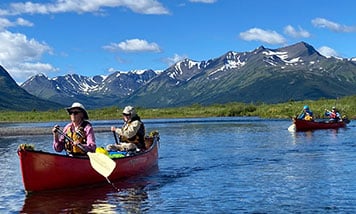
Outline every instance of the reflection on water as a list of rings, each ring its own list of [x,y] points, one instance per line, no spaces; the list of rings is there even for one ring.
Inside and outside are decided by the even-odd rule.
[[[309,141],[309,143],[312,139],[313,133],[313,131],[309,131],[299,132],[293,131],[295,130],[291,131],[289,130],[291,134],[293,141],[294,144],[296,144],[301,141],[301,140],[305,142],[305,141]]]
[[[35,193],[27,196],[25,200],[24,205],[21,212],[28,213],[87,213],[93,209],[93,205],[98,201],[105,201],[106,195],[109,190],[106,188],[87,188],[89,189],[74,190],[51,192]]]
[[[131,179],[125,181],[113,182],[114,186],[108,184],[97,186],[90,186],[83,188],[59,191],[53,191],[33,193],[27,196],[21,211],[23,213],[116,213],[120,211],[127,213],[141,213],[142,209],[148,209],[149,205],[147,201],[148,199],[148,195],[146,189],[150,182],[149,180],[143,180]]]
[[[349,128],[330,129],[319,130],[303,131],[297,132],[294,130],[288,128],[288,130],[290,133],[292,137],[293,141],[294,144],[301,143],[311,143],[316,140],[315,139],[315,138],[319,138],[322,136],[321,135],[330,137],[330,139],[335,141],[335,142],[339,141],[337,137],[341,129],[342,130],[346,130]]]

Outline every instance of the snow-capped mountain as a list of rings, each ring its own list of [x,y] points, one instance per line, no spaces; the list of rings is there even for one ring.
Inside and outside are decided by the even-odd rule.
[[[328,58],[322,55],[307,43],[302,42],[276,49],[271,49],[261,46],[252,51],[246,52],[238,52],[230,51],[219,57],[205,61],[197,61],[186,59],[178,62],[160,73],[149,70],[142,72],[135,71],[129,72],[116,72],[106,77],[102,76],[87,77],[73,74],[49,79],[42,75],[38,75],[25,82],[22,87],[34,95],[54,101],[60,100],[68,105],[75,100],[80,101],[91,107],[102,107],[110,105],[123,105],[130,104],[145,107],[164,107],[190,105],[195,103],[204,104],[235,102],[260,102],[273,103],[291,100],[318,99],[322,97],[331,98],[354,94],[356,90],[356,61],[351,59],[339,59],[332,57]]]
[[[323,56],[307,43],[302,42],[289,46],[276,49],[269,49],[261,46],[250,52],[235,52],[231,51],[217,58],[199,62],[186,59],[172,66],[140,88],[124,101],[131,103],[153,107],[190,105],[195,103],[204,105],[216,103],[239,102],[262,102],[271,103],[284,102],[290,100],[297,100],[327,98],[332,98],[354,94],[356,90],[356,63],[346,59],[328,58]]]
[[[49,79],[45,74],[36,75],[30,78],[20,86],[30,93],[36,96],[61,103],[65,103],[67,105],[75,101],[80,101],[91,107],[101,107],[107,105],[114,105],[117,99],[125,98],[155,76],[158,74],[152,70],[147,70],[143,71],[138,71],[122,72],[118,71],[114,72],[108,76],[95,76],[91,77],[74,74],[70,74]]]

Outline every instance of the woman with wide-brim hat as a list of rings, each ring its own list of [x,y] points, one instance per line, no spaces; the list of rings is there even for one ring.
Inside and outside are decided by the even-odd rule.
[[[65,108],[70,116],[71,122],[66,125],[63,129],[63,131],[60,130],[58,125],[55,125],[52,131],[54,136],[53,145],[54,150],[61,153],[64,149],[69,155],[84,155],[88,152],[95,152],[96,146],[94,131],[92,126],[89,121],[89,117],[87,112],[85,108],[82,104],[78,102],[74,102],[71,107]],[[61,131],[63,135],[60,134]]]

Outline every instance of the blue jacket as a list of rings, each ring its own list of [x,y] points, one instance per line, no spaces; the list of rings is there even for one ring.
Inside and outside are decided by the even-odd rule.
[[[308,115],[312,117],[313,116],[313,112],[309,109],[305,109],[298,117],[297,119],[303,119]]]

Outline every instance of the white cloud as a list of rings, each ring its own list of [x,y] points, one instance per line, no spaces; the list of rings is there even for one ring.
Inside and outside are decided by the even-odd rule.
[[[111,67],[111,68],[108,69],[109,74],[110,73],[113,73],[117,71],[117,69]]]
[[[15,79],[16,81],[20,80],[20,82],[23,82],[28,79],[28,77],[32,76],[36,74],[43,73],[53,72],[58,70],[51,65],[47,63],[44,63],[36,62],[34,63],[20,63],[16,65],[12,65],[6,66],[7,71],[10,73],[11,77]]]
[[[173,57],[169,57],[163,60],[168,66],[170,66],[176,63],[177,62],[178,62],[187,58],[187,56],[175,54],[174,55]]]
[[[250,41],[254,40],[257,41],[261,41],[270,44],[284,44],[286,41],[286,39],[281,35],[274,31],[260,29],[258,28],[252,28],[247,31],[243,32],[240,33],[240,38],[244,40]]]
[[[31,22],[22,18],[17,18],[16,23],[17,25],[22,26],[32,27],[34,24]]]
[[[305,30],[300,27],[298,28],[298,32],[293,26],[289,25],[284,28],[284,33],[287,35],[291,36],[295,38],[306,38],[310,37],[310,33],[309,32]]]
[[[84,0],[58,0],[53,3],[48,3],[44,4],[40,3],[34,3],[29,1],[24,3],[11,3],[8,9],[0,9],[0,15],[8,15],[31,14],[48,14],[57,13],[74,12],[81,13],[102,12],[103,8],[107,8],[124,7],[128,8],[137,13],[146,14],[169,14],[169,11],[159,2],[155,0],[138,0],[134,1],[130,0],[90,0],[92,1]]]
[[[323,46],[319,48],[318,51],[321,54],[326,57],[331,57],[331,56],[335,57],[339,57],[339,54],[333,49],[327,46]]]
[[[22,81],[27,79],[31,75],[39,73],[45,73],[57,70],[49,64],[45,64],[38,62],[44,53],[51,53],[51,49],[48,45],[39,42],[33,39],[28,39],[25,35],[18,33],[12,33],[8,31],[0,32],[0,64],[3,65],[14,79]]]
[[[51,48],[44,43],[40,43],[33,39],[28,39],[25,35],[18,33],[12,33],[8,31],[0,32],[0,43],[2,44],[0,47],[0,61],[2,62],[11,61],[15,62],[24,61],[30,61],[39,59],[42,54],[46,52],[50,52]]]
[[[352,32],[356,32],[356,26],[349,26],[338,24],[340,23],[333,22],[323,18],[316,18],[312,20],[312,24],[316,27],[322,28],[326,28],[332,31],[337,32],[345,32],[347,33]]]
[[[103,47],[105,50],[114,51],[120,50],[126,52],[161,52],[161,50],[157,43],[153,43],[155,42],[150,43],[145,40],[137,39],[131,39],[123,42],[117,43],[112,43],[109,45],[103,46]]]
[[[29,27],[33,26],[33,23],[30,22],[22,18],[16,18],[18,19],[14,22],[13,22],[8,19],[4,18],[0,18],[0,31],[1,31],[9,27],[20,26],[29,26]]]
[[[1,30],[14,25],[14,23],[13,23],[9,20],[5,18],[0,18],[0,28]]]

